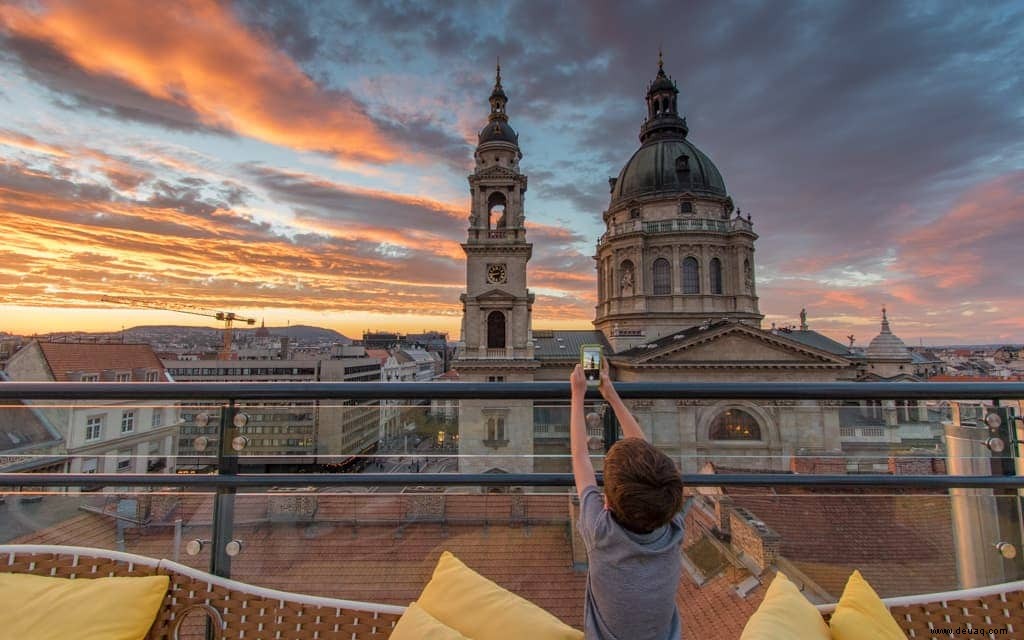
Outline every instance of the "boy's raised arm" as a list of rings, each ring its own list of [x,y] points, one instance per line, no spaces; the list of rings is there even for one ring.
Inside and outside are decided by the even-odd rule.
[[[639,438],[646,441],[646,437],[632,413],[625,406],[614,387],[610,378],[607,362],[607,358],[602,358],[599,389],[602,395],[612,408],[620,425],[625,438]]]
[[[588,443],[588,436],[584,412],[584,399],[587,388],[587,382],[581,366],[577,364],[570,377],[571,389],[570,437],[572,466],[577,492],[581,495],[584,489],[590,486],[596,486],[596,478],[589,452]]]

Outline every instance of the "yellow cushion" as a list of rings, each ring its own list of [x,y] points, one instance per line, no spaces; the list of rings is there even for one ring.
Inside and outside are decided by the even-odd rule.
[[[830,640],[829,630],[818,610],[802,595],[796,586],[780,571],[770,585],[761,604],[745,625],[740,640]]]
[[[472,570],[446,550],[441,556],[432,577],[419,598],[418,604],[432,616],[446,625],[475,640],[505,640],[509,638],[522,638],[532,640],[582,640],[583,634],[536,605],[514,594]]]
[[[0,573],[0,639],[31,638],[35,640],[143,640],[154,622],[169,585],[169,576],[83,578],[67,579],[24,574]]]
[[[391,640],[469,640],[462,634],[439,621],[414,602],[408,608],[399,620],[390,637]]]
[[[859,572],[855,570],[848,580],[841,597],[830,621],[833,640],[906,640],[908,639],[877,594]]]

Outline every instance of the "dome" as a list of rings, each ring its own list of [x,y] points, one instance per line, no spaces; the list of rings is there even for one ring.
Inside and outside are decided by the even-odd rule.
[[[647,142],[638,149],[621,170],[612,192],[612,200],[640,196],[670,194],[689,192],[723,197],[727,195],[723,179],[718,169],[706,155],[684,138],[664,138]]]
[[[885,310],[883,308],[883,316],[880,333],[870,343],[866,351],[866,355],[869,360],[893,360],[910,361],[912,358],[909,350],[901,339],[891,333]]]
[[[479,133],[478,144],[494,141],[500,141],[518,144],[518,135],[506,120],[496,118],[488,122]]]

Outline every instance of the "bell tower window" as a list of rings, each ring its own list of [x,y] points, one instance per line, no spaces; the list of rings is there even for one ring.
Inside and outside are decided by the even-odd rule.
[[[682,266],[683,294],[700,294],[700,268],[697,259],[691,256],[684,259]]]
[[[507,220],[506,216],[507,200],[504,194],[498,191],[494,191],[488,198],[488,225],[490,229],[502,229],[507,227]]]
[[[487,348],[492,349],[502,349],[506,347],[506,321],[504,313],[496,310],[490,312],[487,317]]]

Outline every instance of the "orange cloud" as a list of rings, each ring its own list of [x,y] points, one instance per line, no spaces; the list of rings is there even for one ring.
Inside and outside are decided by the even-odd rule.
[[[351,96],[322,89],[285,54],[271,46],[239,22],[226,5],[212,0],[187,0],[179,2],[137,2],[133,0],[89,0],[77,2],[52,1],[38,11],[23,7],[0,6],[0,27],[15,36],[48,44],[90,74],[116,78],[157,99],[192,111],[203,124],[294,149],[328,153],[338,157],[373,162],[389,162],[399,157],[399,151]]]

